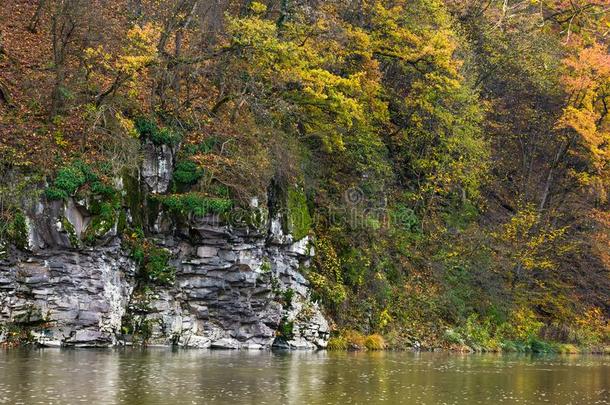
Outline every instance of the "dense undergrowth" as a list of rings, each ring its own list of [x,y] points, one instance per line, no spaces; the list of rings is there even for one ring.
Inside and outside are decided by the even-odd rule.
[[[282,217],[284,229],[298,239],[311,234],[316,255],[313,266],[303,270],[333,324],[332,349],[438,347],[460,350],[557,352],[597,349],[609,344],[610,220],[608,197],[610,149],[608,11],[602,0],[518,0],[511,3],[451,0],[294,2],[290,1],[119,1],[47,0],[39,3],[13,0],[0,10],[0,17],[14,22],[0,36],[0,88],[12,94],[0,94],[0,165],[4,179],[0,187],[0,254],[5,255],[11,246],[27,249],[27,226],[23,200],[40,196],[56,202],[83,201],[94,219],[81,238],[62,220],[73,245],[99,243],[115,228],[138,263],[143,284],[132,314],[146,313],[146,297],[152,285],[159,289],[174,278],[167,252],[153,242],[151,220],[162,209],[177,217],[223,215],[273,202]],[[168,192],[150,197],[134,186],[143,151],[150,147],[175,152],[173,176]],[[133,317],[127,329],[151,329]]]

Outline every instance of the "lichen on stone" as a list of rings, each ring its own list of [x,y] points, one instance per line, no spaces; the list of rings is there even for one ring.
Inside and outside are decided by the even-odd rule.
[[[73,225],[66,216],[62,216],[58,219],[61,225],[61,230],[66,233],[67,233],[70,244],[73,248],[78,248],[81,244],[80,238],[79,238]]]

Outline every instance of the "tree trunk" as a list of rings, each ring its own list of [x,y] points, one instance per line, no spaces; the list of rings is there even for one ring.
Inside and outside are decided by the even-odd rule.
[[[28,30],[33,33],[37,33],[38,24],[39,24],[43,9],[46,3],[46,0],[39,0],[36,10],[28,26]]]
[[[64,106],[64,90],[65,72],[63,66],[57,66],[55,70],[55,80],[52,95],[52,101],[51,105],[50,116],[52,117],[60,113]]]
[[[573,140],[573,138],[566,140],[566,142],[560,145],[554,158],[549,170],[540,202],[539,207],[539,213],[542,213],[546,206],[548,201],[550,192],[552,188],[555,176],[555,172],[561,161],[570,147]]]
[[[2,79],[0,79],[0,101],[2,101],[11,107],[14,106],[10,92],[7,85],[6,85]]]
[[[52,100],[50,113],[51,117],[60,113],[64,106],[65,102],[65,82],[67,73],[65,62],[69,44],[71,41],[76,28],[76,23],[71,13],[76,13],[79,2],[65,2],[52,18],[52,29],[53,51],[55,78],[54,87],[52,93]]]

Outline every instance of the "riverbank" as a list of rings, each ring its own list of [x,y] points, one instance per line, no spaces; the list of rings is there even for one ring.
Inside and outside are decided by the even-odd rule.
[[[606,343],[589,346],[585,346],[569,343],[546,341],[533,337],[523,340],[488,340],[486,345],[468,342],[463,339],[455,337],[451,340],[439,341],[437,345],[425,345],[416,341],[406,345],[405,342],[389,341],[380,334],[365,335],[348,329],[330,338],[328,344],[327,349],[331,351],[374,351],[387,350],[402,351],[406,350],[417,351],[440,351],[462,353],[543,353],[566,354],[593,354],[610,355],[610,344]]]
[[[120,348],[161,349],[179,348],[189,350],[204,350],[220,351],[225,350],[254,352],[258,351],[291,352],[316,352],[323,351],[336,353],[345,352],[404,352],[474,354],[540,354],[595,355],[610,356],[610,345],[602,345],[590,347],[579,346],[567,343],[548,342],[535,339],[520,342],[510,341],[502,342],[499,346],[491,347],[485,347],[463,344],[447,344],[436,346],[424,346],[420,345],[408,346],[388,343],[381,335],[375,334],[367,336],[355,333],[350,333],[330,338],[326,349],[304,350],[292,349],[279,345],[265,349],[246,346],[229,348],[214,347],[206,348],[192,348],[166,344],[149,344],[125,342],[110,346],[88,345],[63,345],[57,341],[40,340],[32,337],[24,337],[16,338],[0,343],[0,349],[15,350],[25,348],[101,349]]]

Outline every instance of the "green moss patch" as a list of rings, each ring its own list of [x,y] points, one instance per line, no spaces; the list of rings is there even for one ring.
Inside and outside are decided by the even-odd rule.
[[[25,215],[22,211],[18,210],[14,212],[12,219],[8,223],[7,232],[8,240],[14,244],[18,249],[23,249],[27,248],[28,244],[28,230],[27,221]]]
[[[89,186],[88,193],[110,198],[116,193],[116,189],[103,178],[104,171],[102,167],[95,168],[81,161],[75,161],[69,165],[60,168],[52,185],[45,190],[46,197],[52,200],[64,200],[75,195],[87,185]]]
[[[149,139],[154,145],[165,145],[176,146],[182,139],[182,133],[166,127],[159,127],[154,120],[144,117],[140,117],[135,120],[135,126],[141,138]]]
[[[175,279],[175,268],[169,264],[171,253],[166,249],[157,246],[150,240],[146,238],[141,230],[137,230],[127,234],[124,237],[124,245],[130,251],[130,256],[136,263],[139,267],[137,275],[140,281],[146,284],[149,283],[163,285],[171,285]]]
[[[93,244],[95,240],[105,235],[112,230],[116,223],[118,222],[120,209],[121,208],[119,198],[115,196],[111,201],[95,201],[91,204],[90,211],[93,215],[93,216],[82,237],[84,242],[88,244]]]
[[[129,210],[133,226],[138,227],[142,227],[145,221],[144,202],[145,198],[138,181],[132,176],[128,174],[123,174],[123,183],[125,199],[125,203]],[[123,230],[124,226],[118,230]]]
[[[233,201],[227,198],[211,197],[201,193],[192,192],[190,193],[169,195],[156,197],[163,207],[173,213],[186,214],[192,214],[198,216],[204,216],[210,214],[220,214],[225,213],[231,210],[233,206]]]
[[[310,215],[307,203],[307,199],[304,192],[296,188],[290,188],[287,193],[286,210],[286,223],[287,231],[292,234],[295,240],[299,240],[308,235],[312,225],[312,219]]]
[[[71,246],[75,248],[80,246],[80,240],[72,223],[64,216],[63,215],[60,219],[61,227],[62,225],[62,230],[67,233]]]

